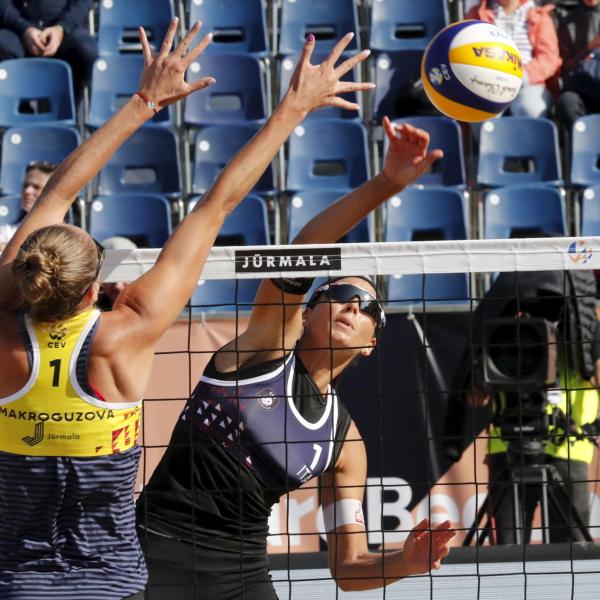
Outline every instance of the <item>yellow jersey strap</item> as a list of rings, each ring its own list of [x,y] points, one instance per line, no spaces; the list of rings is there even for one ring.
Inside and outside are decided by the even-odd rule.
[[[141,409],[141,400],[133,403],[111,403],[97,398],[86,392],[77,377],[77,367],[80,356],[87,362],[87,357],[82,350],[101,314],[97,309],[84,311],[61,323],[33,323],[26,314],[25,323],[32,350],[31,375],[22,389],[9,397],[0,399],[0,450],[12,453],[45,456],[94,456],[117,453],[135,446],[137,442]]]

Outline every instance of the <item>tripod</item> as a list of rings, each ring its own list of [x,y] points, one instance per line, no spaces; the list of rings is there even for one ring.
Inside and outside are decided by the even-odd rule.
[[[488,494],[466,536],[463,545],[470,546],[487,512],[487,520],[478,539],[478,545],[483,544],[486,538],[491,537],[492,525],[492,515],[498,515],[509,501],[512,505],[514,542],[518,544],[527,543],[523,518],[525,511],[522,507],[521,496],[525,497],[524,486],[537,486],[541,491],[540,497],[543,543],[550,543],[549,508],[551,506],[565,528],[574,530],[572,535],[578,534],[584,541],[592,541],[592,537],[578,510],[573,505],[568,493],[565,489],[563,480],[555,465],[544,462],[544,454],[523,458],[531,462],[516,464],[509,448],[508,455],[509,461],[504,470],[499,473],[505,476],[499,478],[503,488],[496,494]],[[499,488],[498,483],[489,482]]]

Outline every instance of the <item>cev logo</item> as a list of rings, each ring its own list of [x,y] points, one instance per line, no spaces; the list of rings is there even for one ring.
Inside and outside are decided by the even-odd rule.
[[[569,245],[568,252],[569,257],[573,263],[578,264],[586,264],[592,258],[593,252],[592,247],[587,244],[584,240],[573,242]]]
[[[440,69],[436,67],[435,67],[430,70],[429,75],[430,82],[434,85],[441,85],[443,81],[443,77],[442,73]]]

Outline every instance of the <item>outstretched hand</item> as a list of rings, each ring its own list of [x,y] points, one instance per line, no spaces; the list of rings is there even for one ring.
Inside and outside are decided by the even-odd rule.
[[[312,34],[308,36],[304,48],[290,82],[287,98],[301,113],[306,114],[320,107],[331,106],[349,110],[359,110],[359,105],[339,97],[339,95],[351,92],[371,90],[376,86],[372,83],[346,82],[340,81],[343,76],[369,56],[370,50],[364,50],[344,61],[337,68],[335,65],[355,34],[349,33],[339,40],[329,55],[321,65],[312,65],[310,61],[315,47],[315,39]]]
[[[202,53],[212,40],[212,33],[205,35],[197,45],[190,48],[192,40],[200,30],[201,25],[199,21],[189,30],[175,50],[171,52],[174,38],[177,29],[178,19],[174,17],[168,29],[159,52],[153,55],[144,29],[140,26],[139,33],[145,63],[140,82],[140,91],[160,108],[170,105],[198,90],[207,87],[216,81],[211,77],[203,77],[191,83],[185,82],[185,73],[188,66]]]
[[[414,527],[405,542],[403,552],[403,562],[406,569],[411,575],[428,573],[431,569],[440,569],[441,561],[449,552],[449,542],[456,535],[456,531],[450,530],[451,523],[447,520],[431,530],[429,519],[424,519]]]
[[[384,116],[383,127],[389,143],[384,161],[383,172],[386,177],[401,189],[412,183],[427,171],[435,161],[443,157],[443,152],[438,149],[428,152],[429,142],[429,136],[427,132],[405,123],[400,125],[393,125],[388,118]]]

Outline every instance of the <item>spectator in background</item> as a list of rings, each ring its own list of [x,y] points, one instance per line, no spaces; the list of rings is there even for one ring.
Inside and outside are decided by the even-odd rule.
[[[12,237],[26,214],[30,211],[37,200],[51,175],[57,167],[56,164],[46,161],[31,162],[28,166],[27,165],[21,192],[21,212],[16,222],[0,225],[0,253]]]
[[[547,111],[552,96],[545,83],[556,74],[562,62],[559,53],[557,34],[550,13],[555,8],[551,5],[540,7],[532,0],[481,0],[478,6],[471,8],[466,15],[466,19],[479,19],[496,25],[512,38],[520,52],[523,60],[523,84],[519,94],[510,106],[511,114],[517,116],[542,117]]]
[[[555,103],[556,118],[569,132],[576,119],[587,114],[600,112],[600,0],[580,0],[580,4],[562,19],[559,26],[559,39],[561,56],[564,62],[562,71],[563,89]]]
[[[64,60],[69,63],[73,71],[75,92],[77,100],[81,99],[84,86],[89,82],[93,65],[98,53],[96,42],[87,29],[86,24],[87,17],[92,5],[92,0],[0,0],[0,60],[27,57],[53,57]]]
[[[101,292],[98,299],[97,306],[103,311],[111,310],[115,302],[123,290],[128,286],[128,282],[124,281],[118,281],[116,282],[106,282],[101,284]],[[113,236],[102,241],[101,244],[105,250],[134,250],[139,247],[133,241],[128,238],[120,236]]]

